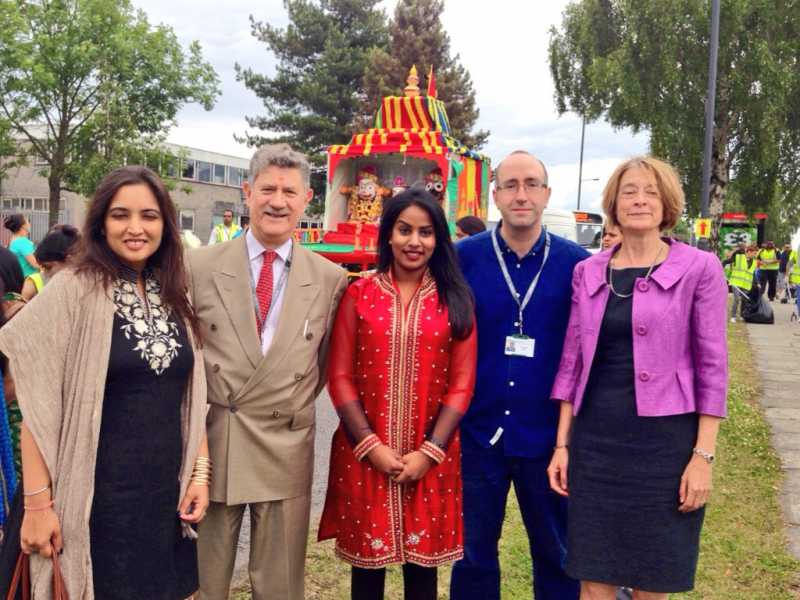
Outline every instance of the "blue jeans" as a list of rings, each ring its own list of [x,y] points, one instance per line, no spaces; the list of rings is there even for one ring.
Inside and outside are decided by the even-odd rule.
[[[533,565],[533,589],[535,600],[577,600],[579,596],[579,583],[566,575],[563,570],[566,553],[566,534],[567,502],[550,489],[546,471],[550,458],[527,458],[505,457],[502,447],[487,449],[476,446],[462,437],[462,464],[465,556],[453,568],[451,582],[451,600],[500,600],[500,567],[498,557],[498,544],[503,524],[508,493],[513,482],[522,517],[528,536]]]

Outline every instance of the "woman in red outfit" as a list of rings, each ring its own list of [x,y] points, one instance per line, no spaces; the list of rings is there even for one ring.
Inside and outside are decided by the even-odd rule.
[[[457,427],[471,400],[475,378],[476,346],[472,295],[460,272],[444,214],[434,197],[422,190],[412,189],[387,202],[380,222],[378,272],[351,285],[341,302],[334,327],[329,372],[329,391],[342,422],[333,438],[328,491],[318,539],[336,538],[336,555],[352,565],[352,599],[359,600],[383,599],[385,565],[402,563],[406,599],[424,600],[437,598],[437,566],[461,558],[463,552],[460,450]]]

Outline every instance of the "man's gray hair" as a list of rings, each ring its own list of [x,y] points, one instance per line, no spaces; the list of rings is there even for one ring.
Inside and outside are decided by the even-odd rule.
[[[529,152],[525,150],[516,150],[507,155],[510,156],[521,154],[529,156],[535,160],[541,165],[544,175],[544,180],[543,182],[546,186],[549,185],[549,178],[546,166],[544,164],[539,158]],[[504,159],[497,165],[494,170],[494,181],[496,186],[499,178],[500,168],[502,165]]]
[[[310,189],[310,165],[305,155],[294,150],[286,143],[262,145],[254,154],[250,162],[248,179],[251,186],[253,186],[258,176],[270,166],[289,169],[298,169],[306,189]]]

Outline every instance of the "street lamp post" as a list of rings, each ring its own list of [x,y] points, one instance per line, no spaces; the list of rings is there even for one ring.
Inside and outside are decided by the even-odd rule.
[[[582,170],[584,149],[585,129],[585,116],[582,116],[581,142],[580,145],[579,173],[579,180],[577,200],[577,210],[580,210],[581,195],[582,187]]]
[[[705,106],[705,126],[704,155],[702,177],[701,217],[705,218],[709,217],[709,201],[713,134],[715,110],[715,103],[719,36],[720,4],[719,0],[712,0],[712,12],[709,49],[709,69],[707,94]]]

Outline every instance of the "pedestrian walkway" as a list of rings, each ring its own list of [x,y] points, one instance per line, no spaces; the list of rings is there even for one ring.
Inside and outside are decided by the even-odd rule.
[[[776,302],[772,304],[775,313],[775,325],[748,324],[747,329],[762,384],[761,403],[772,432],[772,443],[779,456],[785,477],[781,498],[788,530],[790,552],[800,560],[800,324],[790,321],[791,305],[782,305]]]

